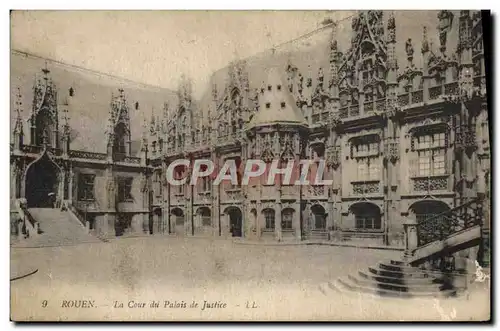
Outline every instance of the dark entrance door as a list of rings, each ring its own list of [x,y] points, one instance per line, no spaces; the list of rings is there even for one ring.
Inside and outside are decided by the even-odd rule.
[[[57,197],[58,189],[58,178],[59,168],[45,155],[30,166],[27,172],[26,177],[25,196],[27,200],[27,204],[28,208],[53,208]]]
[[[242,237],[243,233],[242,232],[242,216],[241,211],[237,208],[230,208],[228,211],[229,216],[230,220],[230,231],[233,237]]]

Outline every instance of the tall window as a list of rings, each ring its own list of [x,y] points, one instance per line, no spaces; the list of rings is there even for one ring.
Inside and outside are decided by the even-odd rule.
[[[95,175],[93,174],[81,174],[79,175],[78,196],[78,200],[84,201],[85,200],[89,201],[90,200],[94,200],[94,187]]]
[[[265,225],[266,230],[274,230],[275,226],[275,214],[274,210],[270,209],[265,209],[263,213],[264,213]]]
[[[133,178],[131,177],[119,177],[117,181],[118,183],[118,201],[121,202],[125,202],[132,201],[133,199],[132,194],[131,196]]]
[[[446,158],[447,138],[445,132],[435,132],[433,133],[423,134],[421,133],[414,136],[412,143],[413,148],[416,153],[417,161],[412,163],[413,167],[413,174],[417,176],[425,176],[446,175]]]
[[[115,160],[122,160],[125,158],[126,154],[126,146],[125,142],[127,133],[127,131],[126,127],[124,123],[120,123],[115,127],[115,131],[114,144],[113,149]]]
[[[282,213],[281,228],[284,230],[289,230],[293,229],[293,210],[291,209],[284,209]]]
[[[379,147],[378,136],[368,136],[366,137],[362,137],[355,140],[351,143],[351,157],[356,161],[357,175],[356,181],[380,180],[380,170]]]

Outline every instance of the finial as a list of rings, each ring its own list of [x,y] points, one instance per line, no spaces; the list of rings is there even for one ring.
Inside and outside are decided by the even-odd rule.
[[[48,63],[49,62],[45,61],[45,65],[43,69],[42,70],[43,74],[44,72],[44,79],[47,80],[48,78],[47,76],[50,71],[48,68]]]
[[[396,29],[394,13],[395,12],[391,11],[388,21],[388,26],[387,24],[388,32],[388,42],[392,43],[396,42]]]
[[[152,112],[150,124],[150,130],[151,134],[153,134],[155,130],[156,126],[155,121],[155,115],[154,106],[152,109]]]
[[[16,96],[16,103],[15,101],[16,106],[16,110],[18,114],[22,112],[22,97],[20,88],[18,86]]]
[[[23,112],[22,107],[21,94],[19,86],[17,89],[16,100],[15,105],[16,103],[16,122],[15,124],[14,133],[21,133],[22,135],[23,130],[23,126],[21,113]]]
[[[429,51],[429,43],[427,37],[427,28],[425,25],[423,28],[423,36],[422,47],[421,49],[422,53],[425,53]]]

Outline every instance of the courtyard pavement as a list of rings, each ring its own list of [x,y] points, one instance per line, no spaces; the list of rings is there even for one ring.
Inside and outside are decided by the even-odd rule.
[[[108,243],[96,243],[62,247],[32,248],[11,248],[11,258],[17,264],[38,268],[38,273],[11,282],[11,318],[15,320],[153,320],[158,321],[181,320],[433,320],[466,320],[489,319],[489,293],[485,284],[478,284],[477,289],[457,298],[435,300],[431,298],[410,300],[378,298],[356,293],[347,295],[331,291],[321,291],[320,286],[339,277],[354,273],[380,261],[401,258],[401,252],[347,247],[315,246],[275,246],[239,245],[229,240],[157,237],[114,240]],[[93,302],[91,308],[72,308],[66,307],[71,300],[89,300]],[[226,308],[203,308],[205,301],[221,306]],[[193,301],[199,304],[197,308],[188,308]],[[150,307],[153,300],[159,303],[158,307]]]

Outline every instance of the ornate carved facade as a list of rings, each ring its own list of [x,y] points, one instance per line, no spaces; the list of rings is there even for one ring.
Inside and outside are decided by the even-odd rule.
[[[258,240],[361,238],[381,244],[400,245],[406,217],[421,219],[460,205],[479,194],[489,195],[490,157],[482,31],[480,13],[471,11],[439,11],[437,36],[430,36],[427,27],[423,26],[421,40],[398,38],[397,21],[390,12],[364,11],[352,18],[350,46],[341,50],[337,28],[333,25],[328,45],[324,49],[327,60],[320,65],[314,77],[311,70],[303,71],[292,60],[266,68],[266,79],[258,86],[252,86],[247,63],[243,60],[236,61],[227,68],[225,83],[213,82],[208,105],[193,102],[190,80],[184,78],[178,88],[178,104],[165,103],[163,110],[145,125],[141,139],[141,158],[130,156],[130,109],[123,90],[111,103],[107,132],[108,152],[104,154],[75,151],[61,145],[67,128],[59,135],[54,85],[48,78],[37,84],[32,117],[31,144],[23,144],[23,131],[15,128],[11,164],[17,183],[23,183],[23,170],[42,153],[59,165],[64,174],[63,199],[72,199],[77,206],[81,201],[72,194],[81,183],[74,178],[90,169],[97,174],[94,185],[106,187],[101,197],[95,197],[95,212],[102,228],[111,227],[119,210],[128,210],[142,222],[142,229],[149,233],[214,236],[238,236]],[[314,163],[322,159],[326,161],[325,179],[331,179],[334,184],[305,186],[271,185],[261,182],[246,186],[232,183],[214,186],[211,178],[200,180],[197,185],[171,186],[166,183],[165,172],[170,163],[178,158],[211,159],[220,167],[228,159],[240,164],[249,159],[260,159],[266,162],[309,159]],[[130,185],[134,202],[139,199],[140,203],[127,205],[127,189]],[[457,45],[450,45],[451,30],[459,36]],[[15,185],[12,196],[21,197],[24,191]],[[131,185],[117,177],[134,177]],[[405,50],[406,58],[397,57],[397,49]],[[190,170],[186,168],[178,173],[184,177]],[[435,38],[439,43],[436,50],[432,42]]]

